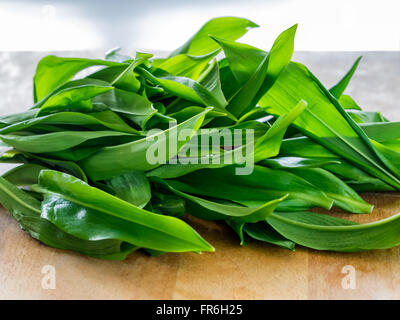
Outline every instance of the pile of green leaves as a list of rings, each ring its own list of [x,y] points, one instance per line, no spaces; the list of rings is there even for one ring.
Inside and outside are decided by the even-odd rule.
[[[102,259],[123,259],[134,250],[143,249],[153,256],[169,252],[191,252],[214,251],[213,247],[184,220],[186,212],[203,220],[219,220],[229,225],[238,235],[242,244],[254,239],[294,250],[295,244],[321,250],[354,251],[389,248],[400,244],[400,215],[364,225],[307,210],[314,207],[329,209],[334,205],[351,213],[370,213],[374,207],[358,196],[361,191],[392,191],[400,189],[400,123],[390,122],[378,112],[365,112],[344,92],[358,64],[360,58],[336,85],[329,90],[302,64],[291,61],[297,24],[280,34],[268,52],[236,41],[250,29],[258,26],[247,19],[224,17],[210,20],[183,45],[165,58],[155,58],[149,53],[138,53],[133,57],[123,55],[117,50],[109,51],[104,59],[68,58],[46,56],[38,64],[34,80],[34,104],[27,111],[0,118],[0,136],[3,151],[0,162],[21,164],[0,177],[0,202],[31,236],[50,246],[71,250]],[[190,159],[187,153],[195,141],[211,139],[216,132],[253,128],[256,138],[251,152],[255,162],[254,169],[249,175],[237,175],[235,170],[244,164],[224,161],[234,154],[250,150],[246,142],[226,148],[201,148],[196,163],[173,162],[169,159]],[[157,144],[169,146],[171,138],[187,129],[197,133],[178,143],[176,150],[169,149],[164,163],[149,163],[146,153]],[[203,160],[218,159],[219,163]]]

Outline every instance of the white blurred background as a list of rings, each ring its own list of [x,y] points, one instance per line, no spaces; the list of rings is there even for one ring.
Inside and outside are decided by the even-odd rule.
[[[252,29],[240,40],[269,51],[276,35],[295,23],[300,23],[296,36],[294,60],[304,63],[329,88],[341,78],[359,55],[364,55],[358,69],[346,92],[351,95],[365,110],[381,110],[389,119],[400,121],[398,106],[400,99],[400,0],[195,0],[106,0],[91,1],[87,0],[0,0],[0,115],[24,110],[32,104],[32,79],[38,61],[50,52],[60,56],[103,57],[106,50],[115,47],[122,47],[124,53],[133,55],[136,50],[151,52],[161,56],[181,45],[208,20],[214,17],[228,15],[245,17],[259,24],[260,28]]]
[[[400,98],[400,0],[189,0],[96,0],[0,0],[0,116],[23,111],[32,105],[32,80],[37,63],[43,56],[52,53],[62,56],[101,57],[108,48],[121,47],[125,53],[132,54],[137,50],[163,54],[180,46],[209,19],[220,16],[241,16],[256,22],[261,27],[252,30],[240,40],[264,49],[269,50],[278,33],[299,22],[295,43],[294,60],[306,64],[328,88],[341,78],[359,55],[364,55],[359,67],[347,91],[366,111],[380,110],[388,119],[400,121],[400,114],[398,110]],[[12,165],[0,167],[1,173]]]
[[[246,17],[262,26],[248,33],[243,40],[264,49],[268,49],[277,35],[284,29],[296,23],[300,23],[296,39],[296,51],[359,51],[400,50],[400,0],[255,0],[145,0],[100,0],[96,1],[82,0],[49,0],[45,1],[13,0],[0,0],[0,51],[29,51],[84,50],[104,49],[119,46],[127,50],[135,49],[148,50],[170,50],[179,46],[205,22],[213,17],[230,15]]]

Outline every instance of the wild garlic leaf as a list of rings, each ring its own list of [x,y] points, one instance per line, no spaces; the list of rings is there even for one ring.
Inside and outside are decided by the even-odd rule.
[[[92,108],[91,99],[101,94],[114,89],[111,85],[103,81],[92,79],[81,79],[77,80],[71,81],[57,88],[48,95],[36,103],[32,108],[33,109],[39,108],[38,115],[44,115],[56,111],[67,111],[71,110],[86,111],[90,111]]]
[[[132,92],[120,89],[115,89],[98,96],[93,99],[93,104],[97,106],[103,106],[107,108],[132,121],[143,129],[146,125],[149,120],[157,113],[157,109],[155,109],[152,102],[146,97],[142,95]]]
[[[25,186],[30,186],[38,183],[38,177],[41,170],[47,169],[47,167],[37,164],[31,163],[27,163],[12,169],[3,174],[2,177],[14,185],[18,187]]]
[[[361,110],[361,107],[356,103],[354,99],[347,95],[343,94],[342,94],[338,100],[338,101],[344,109]]]
[[[151,199],[151,189],[150,184],[146,177],[144,173],[140,171],[133,171],[122,175],[116,176],[111,179],[107,181],[108,186],[113,190],[115,196],[132,204],[140,208],[144,208]]]
[[[365,201],[351,188],[333,174],[321,168],[294,168],[290,171],[301,177],[308,182],[319,188],[330,198],[334,200],[334,206],[338,207],[353,213],[371,213],[373,209],[373,205],[371,205]]]
[[[303,168],[314,168],[323,167],[330,164],[341,164],[341,161],[338,159],[315,158],[297,157],[287,157],[281,156],[283,157],[278,157],[264,160],[258,163],[258,164],[267,166],[273,168],[280,169]]]
[[[212,19],[205,23],[196,34],[193,35],[187,42],[177,49],[172,52],[169,56],[170,58],[179,54],[202,55],[206,54],[218,49],[218,45],[209,38],[209,35],[211,35],[225,39],[231,40],[235,40],[239,38],[243,35],[250,29],[258,27],[258,25],[249,20],[235,17],[221,17]]]
[[[297,29],[297,25],[294,26],[283,32],[275,41],[269,53],[268,53],[247,45],[238,44],[234,42],[214,39],[220,43],[223,48],[231,69],[237,80],[242,86],[239,90],[230,100],[227,109],[236,116],[240,117],[250,111],[264,94],[273,84],[282,70],[289,62],[293,53],[294,47],[294,37]],[[247,63],[250,59],[253,63]]]
[[[382,191],[395,190],[394,188],[381,180],[371,175],[365,171],[354,166],[350,163],[337,155],[331,152],[323,146],[316,143],[309,138],[305,137],[299,137],[297,138],[284,139],[281,146],[280,156],[287,157],[296,157],[313,159],[313,161],[327,161],[335,163],[325,164],[324,168],[336,175],[346,183],[348,184],[357,191],[367,191],[378,190]]]
[[[192,214],[206,220],[220,220],[229,219],[235,222],[251,222],[253,223],[264,220],[267,216],[271,215],[279,203],[287,197],[287,194],[256,206],[249,207],[236,204],[233,202],[217,202],[212,200],[199,197],[181,191],[182,184],[176,181],[164,181],[158,178],[154,178],[151,180],[166,186],[171,191],[177,195],[187,200],[187,206]]]
[[[349,110],[348,113],[352,118],[354,121],[360,124],[367,123],[371,123],[388,122],[388,120],[379,112],[371,112],[356,110]]]
[[[135,72],[135,68],[140,65],[146,63],[148,59],[152,57],[152,54],[145,54],[137,54],[136,58],[132,61],[128,67],[110,83],[115,87],[124,90],[132,92],[138,92],[141,86],[141,83],[137,76]]]
[[[125,62],[129,62],[134,59],[133,58],[129,56],[121,54],[121,53],[118,52],[122,49],[118,47],[117,47],[107,51],[105,54],[105,60],[109,61],[122,63]]]
[[[367,191],[378,190],[383,191],[394,190],[394,188],[379,179],[360,169],[354,166],[345,160],[337,156],[322,146],[305,137],[286,139],[282,142],[280,155],[284,158],[289,158],[296,157],[311,159],[311,161],[320,162],[330,162],[324,164],[323,167],[337,176],[357,191]],[[270,166],[280,168],[280,166],[273,162],[273,158],[271,161],[264,161],[259,164],[267,163]],[[285,166],[285,161],[280,164]],[[294,167],[290,165],[286,167]]]
[[[245,234],[254,239],[272,244],[294,251],[295,249],[295,243],[292,241],[287,239],[280,234],[264,221],[256,223],[248,224],[243,225],[243,230]]]
[[[376,122],[374,123],[367,123],[361,124],[361,127],[369,137],[378,142],[385,144],[395,140],[400,139],[400,131],[399,133],[400,126],[400,122]]]
[[[183,221],[173,217],[155,214],[140,208],[96,188],[90,186],[84,182],[73,177],[56,171],[43,170],[39,177],[38,191],[44,192],[44,201],[42,202],[41,217],[48,220],[64,231],[85,240],[101,240],[110,239],[124,241],[136,246],[148,248],[156,250],[177,252],[192,251],[214,251],[213,247],[206,242],[198,233]]]
[[[129,64],[122,64],[120,65],[115,65],[103,68],[92,73],[86,76],[85,79],[94,79],[104,81],[111,84],[112,83],[122,74],[124,73],[127,68],[129,68]]]
[[[225,110],[227,103],[220,88],[219,81],[219,72],[217,67],[213,67],[208,73],[207,77],[204,79],[203,84],[186,77],[180,77],[168,75],[160,77],[156,77],[146,70],[139,67],[138,72],[149,81],[154,84],[161,86],[165,91],[178,97],[201,105],[214,107],[217,111],[224,112],[230,117],[236,121],[235,117]],[[212,81],[211,84],[207,82]]]
[[[166,164],[154,169],[146,174],[149,176],[164,178],[176,178],[201,169],[210,168],[220,168],[232,164],[240,164],[245,160],[243,156],[247,151],[247,160],[253,156],[252,160],[256,163],[267,158],[276,156],[279,152],[282,140],[288,127],[306,107],[305,101],[300,101],[295,108],[286,114],[280,117],[264,134],[260,136],[254,141],[251,139],[240,146],[231,150],[227,151],[203,155],[194,159],[194,161],[190,161],[190,157],[184,157],[180,158],[180,162],[171,164]],[[256,129],[260,126],[255,127],[247,127],[247,129]]]
[[[114,131],[63,131],[61,132],[55,132],[43,134],[38,134],[22,135],[12,134],[0,135],[0,139],[9,145],[14,147],[20,151],[34,153],[46,153],[66,150],[91,140],[97,140],[100,142],[101,139],[114,137],[108,142],[112,145],[118,143],[118,137],[126,139],[123,140],[134,140],[136,136],[126,133]]]
[[[176,217],[182,217],[186,212],[186,203],[184,199],[173,194],[166,194],[159,192],[153,192],[151,201],[151,205],[154,212]]]
[[[359,56],[356,60],[350,69],[343,77],[340,81],[329,90],[332,95],[337,99],[339,99],[340,98],[347,87],[351,79],[355,72],[362,57],[363,56]]]
[[[211,93],[216,100],[219,106],[226,106],[227,102],[222,91],[220,80],[219,67],[215,59],[214,59],[208,68],[208,69],[203,72],[198,80],[200,85],[202,85],[207,91]],[[224,110],[223,110],[229,116],[228,112]]]
[[[72,161],[68,161],[46,157],[45,155],[38,155],[31,153],[24,153],[15,149],[11,151],[4,154],[0,158],[0,163],[4,163],[35,164],[45,167],[49,169],[56,169],[65,172],[74,176],[86,182],[87,182],[87,178],[84,172],[77,163]]]
[[[190,107],[186,107],[179,111],[172,113],[168,113],[168,116],[174,119],[175,119],[176,122],[180,123],[189,119],[190,118],[203,111],[205,109],[202,107],[196,106],[192,106]],[[218,117],[222,117],[226,116],[226,113],[214,110],[211,110],[211,111],[207,113],[205,118],[208,119]]]
[[[155,133],[145,138],[133,142],[112,147],[103,148],[93,155],[83,160],[81,163],[85,171],[92,180],[100,180],[109,179],[117,175],[123,174],[135,170],[147,171],[155,168],[166,162],[173,157],[176,156],[179,151],[190,139],[200,127],[206,115],[212,109],[205,109],[204,111],[189,119],[167,130]],[[176,150],[168,148],[170,139],[176,139],[182,131],[187,129],[191,130],[191,136],[189,136],[183,141],[178,141]],[[155,159],[154,163],[149,163],[147,153],[150,148],[155,156],[157,150],[166,151],[161,155],[162,159]]]
[[[219,44],[224,52],[228,65],[232,72],[239,85],[243,86],[247,82],[263,61],[268,54],[268,53],[255,47],[246,44],[224,39],[211,36],[211,38]]]
[[[152,67],[156,68],[161,69],[174,76],[190,78],[194,80],[198,80],[201,75],[205,70],[210,62],[220,51],[220,48],[213,51],[204,55],[200,55],[198,56],[186,54],[180,54],[166,59],[152,60]],[[157,69],[154,74],[157,76]]]
[[[37,116],[38,110],[30,110],[22,112],[13,114],[0,117],[0,126],[1,128],[20,122],[22,122],[33,119]]]
[[[117,114],[110,110],[105,110],[107,111],[95,112],[87,114],[78,112],[60,112],[38,117],[31,118],[11,124],[0,129],[0,134],[6,134],[24,130],[35,126],[44,124],[57,125],[73,125],[91,128],[103,128],[134,134],[140,134],[140,132],[125,123]]]
[[[297,103],[298,99],[303,99],[308,102],[309,106],[296,120],[294,124],[298,129],[306,135],[310,136],[331,151],[339,155],[362,169],[397,188],[400,188],[400,181],[383,162],[382,159],[373,147],[367,136],[341,107],[338,103],[334,101],[332,96],[327,96],[328,92],[323,90],[322,86],[310,72],[303,66],[299,64],[290,63],[282,73],[274,85],[261,100],[260,103],[266,110],[276,114],[282,114],[287,112],[293,106]]]
[[[0,176],[0,202],[7,210],[14,217],[21,227],[33,237],[50,246],[62,249],[78,251],[83,254],[103,259],[117,260],[121,260],[125,259],[127,255],[135,249],[134,246],[115,240],[101,240],[97,241],[87,240],[83,240],[64,232],[45,219],[41,218],[40,202],[22,190],[19,189],[11,183]]]
[[[235,202],[250,207],[263,205],[268,201],[290,195],[278,204],[277,210],[302,210],[317,206],[330,209],[334,202],[325,193],[301,177],[289,172],[281,170],[272,169],[256,165],[252,173],[248,175],[235,175],[235,167],[229,166],[217,169],[203,169],[183,176],[176,180],[169,180],[167,182],[182,192],[211,197],[219,196],[217,198]]]
[[[363,111],[353,99],[344,93],[359,63],[360,58],[330,91],[303,65],[290,61],[294,48],[295,25],[279,35],[269,52],[235,41],[257,24],[243,18],[223,17],[210,20],[182,46],[165,58],[152,59],[152,54],[138,52],[135,57],[125,56],[116,48],[107,53],[105,60],[48,56],[39,62],[34,79],[34,104],[29,111],[0,117],[0,162],[22,164],[0,177],[0,201],[32,236],[51,246],[73,250],[102,259],[123,259],[132,251],[140,248],[153,255],[175,252],[214,250],[194,229],[178,218],[188,213],[205,220],[222,220],[237,233],[243,245],[251,238],[294,250],[294,243],[321,250],[352,251],[387,248],[399,244],[397,216],[365,225],[321,214],[301,212],[313,207],[329,209],[334,205],[352,213],[369,213],[373,208],[356,192],[365,191],[391,191],[400,189],[400,133],[398,123],[389,121],[378,112]]]
[[[92,66],[120,66],[120,63],[97,59],[73,58],[58,57],[53,55],[49,55],[40,60],[37,66],[34,78],[34,101],[35,103],[43,99],[55,89],[61,85],[71,80],[75,74],[82,70]]]
[[[385,219],[365,224],[357,224],[347,220],[310,212],[281,212],[273,214],[265,220],[277,231],[285,237],[300,245],[319,250],[327,250],[343,252],[351,252],[391,248],[400,244],[400,236],[398,231],[400,223],[400,214]]]

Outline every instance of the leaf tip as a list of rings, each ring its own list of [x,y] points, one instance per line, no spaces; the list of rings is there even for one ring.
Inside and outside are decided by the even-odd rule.
[[[259,28],[260,26],[260,25],[250,20],[248,20],[249,24],[249,27],[248,25],[247,30],[254,28]]]
[[[207,246],[203,249],[203,251],[208,252],[214,252],[216,251],[214,247],[210,244],[207,242],[206,241]]]
[[[211,34],[208,34],[209,39],[210,38],[219,44],[221,44],[221,39],[220,39],[217,37]]]

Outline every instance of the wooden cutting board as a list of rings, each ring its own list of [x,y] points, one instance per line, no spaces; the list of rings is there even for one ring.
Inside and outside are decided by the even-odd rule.
[[[189,222],[209,241],[215,246],[217,252],[198,254],[191,253],[177,254],[168,254],[158,257],[150,257],[140,252],[135,252],[125,261],[104,261],[86,257],[76,253],[50,248],[41,244],[19,229],[16,223],[5,210],[1,208],[0,217],[0,299],[400,299],[400,276],[398,270],[400,262],[400,247],[388,250],[359,253],[339,253],[321,252],[299,247],[293,252],[256,241],[252,242],[245,247],[241,247],[235,234],[222,223],[205,222],[189,217]],[[335,212],[336,216],[349,218],[363,223],[384,218],[400,211],[400,193],[386,194],[373,193],[364,195],[365,199],[377,206],[371,215],[354,215]],[[48,281],[42,286],[43,279],[49,275],[49,265],[55,272],[55,289],[49,288]],[[353,276],[353,270],[355,275],[355,288],[345,284],[343,278]]]
[[[73,253],[47,247],[34,240],[21,230],[5,210],[0,208],[0,299],[248,299],[400,299],[400,276],[398,270],[400,263],[400,247],[389,250],[359,253],[338,253],[320,252],[299,247],[293,252],[263,243],[252,242],[246,247],[241,247],[232,231],[221,223],[206,223],[190,218],[190,222],[216,249],[216,253],[192,254],[169,254],[159,257],[150,257],[140,252],[133,253],[126,261],[119,262],[103,261]],[[397,108],[400,100],[400,52],[395,52],[365,53],[361,64],[347,92],[354,97],[365,110],[379,110],[391,120],[400,120],[400,115]],[[46,53],[5,53],[0,53],[0,114],[7,114],[24,110],[31,104],[32,79],[37,61]],[[340,79],[360,53],[303,53],[295,53],[295,60],[305,63],[328,87]],[[334,214],[363,223],[384,218],[400,211],[400,193],[364,194],[366,200],[377,206],[371,215],[355,215],[339,213]],[[55,270],[55,289],[43,288],[42,283],[47,274],[41,272]],[[58,52],[62,56],[76,56],[99,57],[102,52]],[[345,283],[348,276],[352,276],[354,290]]]

